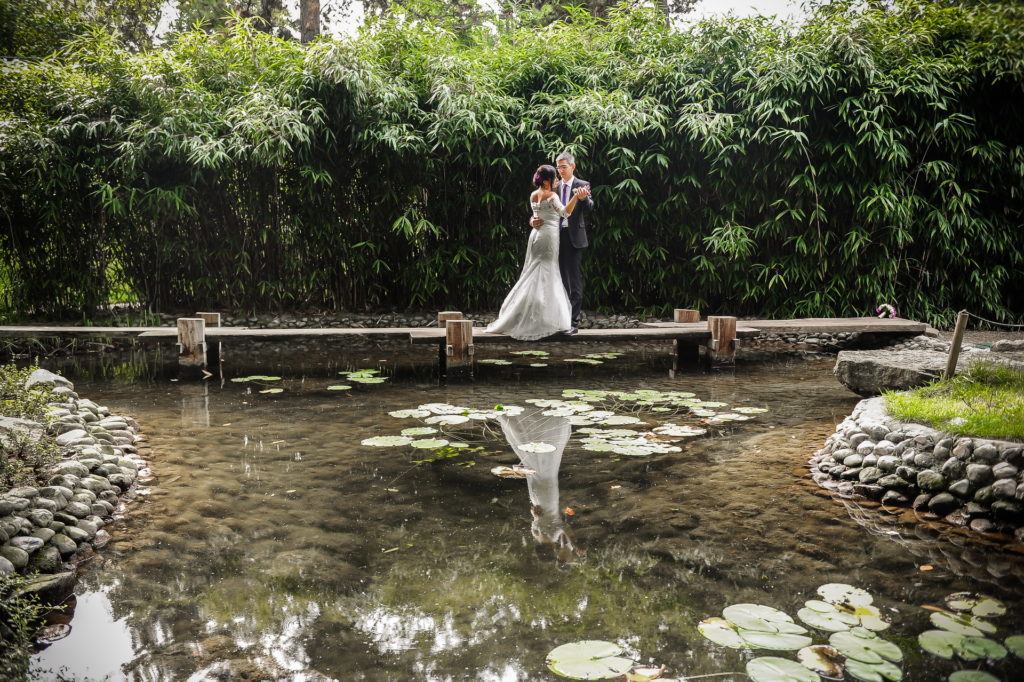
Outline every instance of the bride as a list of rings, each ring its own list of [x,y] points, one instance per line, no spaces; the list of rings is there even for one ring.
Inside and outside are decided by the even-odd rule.
[[[486,328],[486,332],[503,333],[515,339],[527,341],[540,339],[571,328],[571,306],[559,272],[559,220],[572,214],[578,199],[587,196],[588,188],[579,188],[564,207],[555,192],[557,173],[553,166],[543,164],[534,174],[533,181],[537,189],[529,196],[533,213],[545,221],[540,227],[534,228],[528,240],[527,252],[521,276],[507,296],[501,307],[498,318]]]

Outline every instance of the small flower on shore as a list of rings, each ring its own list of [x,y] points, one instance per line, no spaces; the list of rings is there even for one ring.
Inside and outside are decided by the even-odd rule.
[[[875,311],[879,318],[894,318],[898,317],[896,308],[890,304],[884,303],[878,306]]]

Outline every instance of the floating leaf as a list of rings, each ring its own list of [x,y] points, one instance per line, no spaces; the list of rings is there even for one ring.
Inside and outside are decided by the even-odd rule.
[[[826,645],[814,645],[800,649],[797,653],[797,659],[802,665],[827,679],[843,680],[843,663],[844,657],[833,647]]]
[[[463,415],[456,415],[438,415],[429,417],[424,420],[427,424],[455,425],[462,424],[470,421],[470,417]]]
[[[540,350],[524,350],[520,351],[515,351],[510,353],[511,355],[524,356],[530,356],[545,357],[549,355],[548,351]]]
[[[361,444],[365,446],[384,447],[391,447],[408,445],[412,443],[412,439],[404,436],[378,436],[363,440]]]
[[[749,661],[746,666],[746,673],[753,682],[819,682],[818,675],[802,665],[792,660],[776,657],[760,657]]]
[[[837,605],[848,605],[853,607],[870,605],[873,601],[872,596],[865,590],[845,584],[834,583],[830,583],[821,586],[817,589],[817,593],[827,602]]]
[[[999,678],[996,677],[987,672],[978,670],[961,670],[951,674],[948,679],[949,682],[1000,682]]]
[[[593,365],[597,365],[604,363],[600,360],[588,358],[569,358],[564,360],[564,362],[571,363]]]
[[[491,469],[491,473],[499,477],[506,478],[525,478],[536,473],[534,469],[525,466],[517,465],[512,466],[498,466]]]
[[[1006,614],[1006,607],[1001,601],[986,595],[967,592],[960,592],[946,596],[945,601],[948,607],[955,611],[969,611],[975,616],[986,618],[1000,616]]]
[[[829,611],[813,608],[809,600],[806,607],[799,610],[796,615],[801,621],[812,627],[829,632],[845,631],[859,623],[859,618],[853,614],[840,612],[834,605],[818,601],[817,604],[822,604],[829,607]]]
[[[273,394],[280,393],[285,390],[281,388],[270,388],[259,391],[259,393],[264,394]]]
[[[881,638],[871,631],[858,627],[849,631],[837,632],[832,634],[829,639],[830,644],[849,659],[853,659],[865,663],[877,664],[885,660],[896,662],[902,661],[902,653],[897,645]]]
[[[919,634],[918,639],[919,643],[924,650],[934,655],[947,659],[952,659],[962,641],[964,636],[944,630],[929,630]]]
[[[639,418],[628,416],[613,415],[603,418],[604,419],[600,422],[605,425],[617,425],[638,424],[643,422]]]
[[[518,446],[519,449],[525,452],[536,453],[548,453],[556,450],[556,446],[543,442],[533,442],[527,443]]]
[[[430,415],[430,411],[423,409],[406,409],[404,410],[398,410],[389,412],[389,415],[396,418],[424,418]]]
[[[796,624],[788,614],[772,607],[756,604],[745,603],[728,606],[723,611],[724,617],[741,629],[772,633],[802,634],[807,632],[806,629]]]
[[[621,676],[630,670],[634,664],[632,660],[618,656],[623,650],[612,642],[590,640],[561,645],[550,652],[547,657],[547,664],[550,670],[559,675],[573,679],[592,680],[608,679]]]
[[[636,666],[627,673],[626,678],[626,682],[651,682],[656,679],[660,679],[666,667],[662,665],[658,667],[646,666]]]
[[[546,367],[549,365],[546,363],[530,363],[529,367],[540,368]]]
[[[434,449],[443,447],[448,445],[449,441],[442,439],[421,439],[410,442],[410,446],[415,448],[426,449]]]
[[[713,617],[701,621],[697,627],[698,631],[706,638],[715,643],[732,648],[751,648],[751,645],[744,640],[739,634],[735,626],[727,620],[719,617]]]
[[[349,385],[340,384],[342,385],[332,385],[327,387],[327,390],[335,391],[339,391],[350,390],[352,387]]]
[[[980,637],[987,633],[992,633],[996,632],[996,627],[986,620],[965,614],[953,614],[945,612],[934,612],[929,615],[932,624],[940,628],[967,636]]]
[[[355,383],[372,384],[379,384],[384,383],[387,379],[387,377],[375,377],[355,375],[349,374],[348,380]]]
[[[929,630],[919,634],[918,641],[924,650],[942,658],[951,659],[955,655],[967,661],[983,659],[1001,659],[1007,655],[1007,649],[994,640],[982,637],[967,636],[946,630]]]
[[[1024,659],[1024,635],[1015,635],[1006,638],[1005,643],[1006,648],[1016,656]]]
[[[514,364],[508,360],[500,359],[483,359],[476,361],[480,364],[488,364],[502,366],[506,366]]]
[[[769,412],[766,408],[750,407],[735,407],[732,411],[744,414],[757,414]]]
[[[846,661],[846,669],[848,673],[856,679],[866,682],[884,682],[888,680],[892,682],[899,682],[902,678],[903,674],[901,669],[894,664],[888,661],[882,661],[878,663],[868,663],[854,659],[848,658]]]
[[[414,427],[401,430],[401,434],[404,436],[416,436],[433,434],[437,432],[437,429],[430,427]]]
[[[787,633],[758,631],[739,628],[738,632],[742,639],[753,647],[774,650],[797,650],[811,645],[812,639],[806,635]]]

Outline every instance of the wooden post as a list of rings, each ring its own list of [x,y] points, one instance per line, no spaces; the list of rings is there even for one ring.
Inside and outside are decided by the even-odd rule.
[[[448,319],[445,324],[446,333],[445,362],[444,370],[447,379],[465,379],[472,378],[474,349],[473,340],[473,320],[456,320]]]
[[[965,310],[961,310],[958,314],[947,360],[947,363],[943,378],[948,379],[955,376],[963,338],[969,313]]]
[[[439,311],[437,314],[437,325],[439,329],[445,330],[447,320],[461,320],[465,318],[460,311]],[[446,343],[439,344],[439,354],[438,358],[439,366],[439,373],[443,376],[447,368],[448,358],[446,348]]]
[[[689,309],[674,309],[674,322],[679,323],[698,323],[700,320],[700,315],[699,310]]]
[[[736,332],[737,318],[729,316],[709,316],[707,320],[709,329],[713,335],[709,345],[709,362],[730,363],[735,362]]]
[[[179,368],[187,374],[198,374],[206,365],[205,320],[201,318],[177,318]]]
[[[210,366],[216,366],[220,364],[221,360],[221,344],[218,340],[218,342],[207,343],[207,364]],[[221,314],[217,312],[197,312],[195,317],[204,319],[206,328],[219,328],[221,325]]]

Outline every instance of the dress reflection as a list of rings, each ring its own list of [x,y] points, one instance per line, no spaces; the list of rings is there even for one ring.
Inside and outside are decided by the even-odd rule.
[[[571,425],[565,417],[544,415],[541,408],[531,408],[517,415],[500,417],[499,422],[506,439],[523,464],[536,472],[526,477],[528,487],[532,519],[531,532],[536,542],[537,556],[550,556],[560,568],[568,568],[586,555],[586,550],[577,543],[567,523],[559,502],[558,474],[563,451],[571,435]],[[547,452],[534,452],[528,444],[545,443],[555,449]]]

